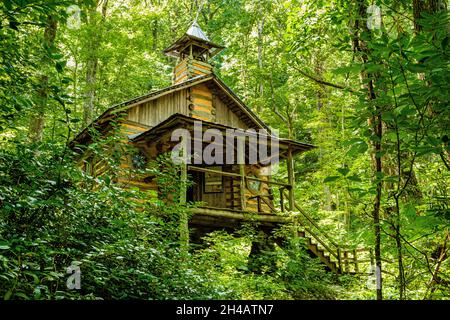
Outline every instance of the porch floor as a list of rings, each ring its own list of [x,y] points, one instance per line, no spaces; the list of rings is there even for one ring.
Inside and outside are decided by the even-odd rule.
[[[274,214],[272,213],[260,213],[223,208],[200,206],[202,207],[193,208],[191,211],[193,214],[190,220],[190,224],[214,227],[235,227],[245,222],[253,222],[258,223],[259,226],[273,228],[289,222],[293,221],[293,216],[285,213]]]

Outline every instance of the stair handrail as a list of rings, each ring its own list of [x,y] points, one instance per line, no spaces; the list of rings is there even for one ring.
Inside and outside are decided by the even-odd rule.
[[[294,205],[297,210],[315,227],[320,231],[323,235],[334,247],[339,248],[340,246],[323,231],[321,227],[319,227],[317,223],[298,205],[297,202],[294,201]],[[285,194],[286,196],[288,195],[286,194]]]
[[[306,227],[304,227],[304,230],[309,233],[309,234],[313,236],[313,238],[321,244],[327,251],[337,259],[339,260],[340,259],[338,255],[338,249],[337,252],[335,252],[326,244],[321,240],[319,236],[316,235],[316,234]]]
[[[341,273],[343,269],[343,262],[349,263],[352,259],[351,263],[355,265],[355,272],[358,273],[358,263],[366,261],[358,261],[355,254],[356,252],[367,251],[371,252],[371,248],[359,248],[353,247],[351,251],[349,246],[343,246],[338,244],[315,222],[311,216],[307,213],[294,201],[294,206],[297,211],[305,218],[309,221],[311,225],[315,227],[319,232],[320,236],[314,232],[303,223],[301,219],[296,219],[303,227],[305,231],[309,234],[329,252],[333,256],[337,259],[338,269]],[[353,253],[353,258],[351,259],[349,257],[345,258],[341,257],[346,255],[346,253]],[[282,194],[288,198],[287,190],[283,190]],[[330,248],[329,243],[336,249],[334,250]],[[326,239],[329,244],[326,243],[322,238]]]
[[[249,199],[258,198],[262,200],[269,208],[271,211],[272,212],[276,212],[276,210],[273,204],[266,200],[265,197],[269,197],[271,195],[268,195],[256,194],[253,190],[249,189],[249,190],[252,195],[252,196],[247,199]]]

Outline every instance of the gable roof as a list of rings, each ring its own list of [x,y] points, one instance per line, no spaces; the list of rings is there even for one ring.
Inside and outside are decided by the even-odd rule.
[[[252,111],[245,104],[224,82],[213,73],[210,74],[198,76],[177,84],[140,96],[131,99],[120,103],[108,109],[95,120],[87,127],[78,134],[73,140],[74,141],[78,140],[88,133],[89,128],[106,121],[121,112],[129,109],[137,105],[159,98],[168,94],[182,90],[203,83],[221,93],[222,97],[226,97],[232,106],[232,110],[237,113],[242,120],[250,127],[257,128],[264,128],[270,132],[270,128]]]

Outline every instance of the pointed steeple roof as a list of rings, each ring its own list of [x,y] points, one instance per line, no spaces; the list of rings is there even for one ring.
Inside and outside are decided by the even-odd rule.
[[[210,41],[209,39],[200,27],[197,22],[198,21],[194,21],[188,30],[187,29],[186,35],[187,35],[201,39],[205,41]]]
[[[224,47],[215,43],[211,42],[208,37],[198,24],[195,19],[190,27],[181,38],[174,42],[171,46],[164,50],[164,53],[170,56],[178,57],[182,54],[187,54],[187,48],[192,45],[198,48],[202,48],[203,53],[208,53],[208,56],[211,57],[215,55],[221,51]]]

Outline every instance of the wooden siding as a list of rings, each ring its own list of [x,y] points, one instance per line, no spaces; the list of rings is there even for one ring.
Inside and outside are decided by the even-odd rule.
[[[189,115],[187,96],[187,89],[171,93],[154,100],[135,106],[128,110],[127,120],[151,127],[155,126],[168,118],[172,115],[178,113],[186,115]]]
[[[236,128],[248,129],[248,125],[243,122],[235,112],[216,95],[215,96],[205,84],[199,84],[190,88],[174,92],[158,98],[133,107],[128,110],[126,119],[130,124],[135,123],[135,124],[150,127],[154,127],[174,114],[178,113],[195,118],[200,120],[214,122]],[[130,135],[132,130],[130,125]]]
[[[259,195],[263,196],[265,200],[273,206],[273,201],[266,197],[270,194],[270,189],[269,185],[265,183],[261,183],[259,191],[253,191],[248,188],[248,182],[247,180],[245,193],[247,201],[246,205],[246,209],[251,212],[258,212],[258,202],[256,198],[250,200],[249,198],[254,196]],[[257,166],[254,165],[250,166],[246,166],[246,175],[249,176],[253,175],[257,178],[267,180],[268,176],[263,176],[260,174],[260,170]],[[261,209],[263,213],[270,213],[271,211],[270,207],[263,201],[261,201]]]
[[[190,78],[201,75],[204,75],[212,73],[212,67],[210,64],[187,57],[184,60],[180,61],[174,69],[173,76],[173,84],[177,84],[187,80]]]
[[[144,125],[140,123],[132,121],[122,121],[121,124],[121,130],[124,134],[129,135],[131,135],[144,132],[150,129],[150,126]]]
[[[248,129],[248,126],[239,118],[237,114],[232,111],[218,96],[214,95],[213,98],[213,103],[216,115],[216,122],[220,124],[225,125],[236,128],[244,129]]]
[[[203,84],[199,84],[189,89],[189,94],[188,98],[189,102],[189,109],[190,111],[189,116],[201,120],[209,121],[214,122],[216,118],[216,114],[215,109],[213,106],[213,98],[212,94],[210,90],[207,86]]]

